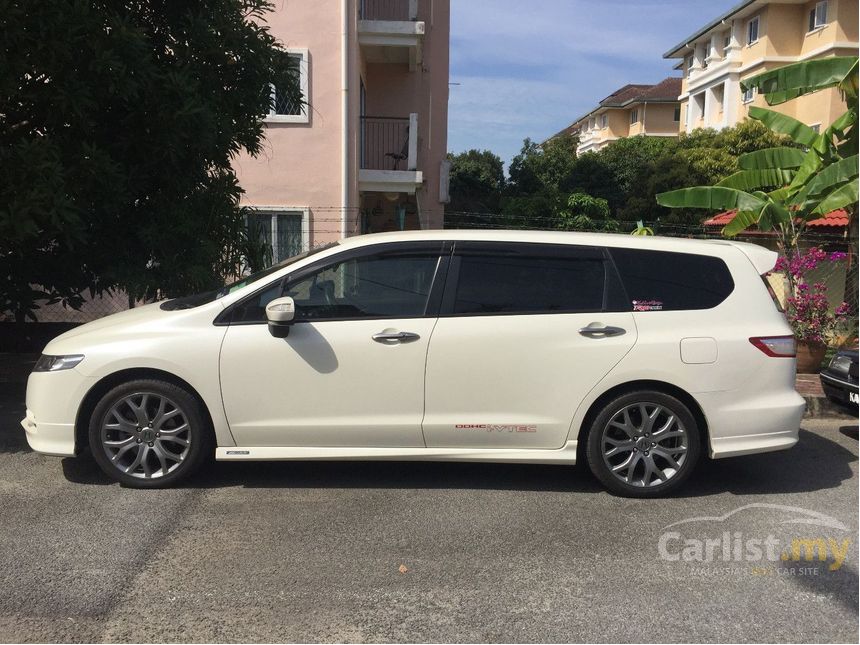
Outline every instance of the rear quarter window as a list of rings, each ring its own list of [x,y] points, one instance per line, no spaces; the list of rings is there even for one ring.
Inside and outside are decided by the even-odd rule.
[[[628,306],[634,311],[670,311],[711,309],[722,303],[734,291],[734,283],[728,268],[722,259],[710,256],[684,253],[620,248],[610,248],[610,253],[616,266],[628,300]]]

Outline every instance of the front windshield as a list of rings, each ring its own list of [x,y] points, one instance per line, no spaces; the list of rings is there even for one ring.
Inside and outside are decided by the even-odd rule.
[[[286,259],[268,268],[249,275],[219,289],[197,294],[175,298],[162,303],[161,310],[174,310],[191,308],[212,302],[248,285],[258,281],[292,264],[337,245],[337,242],[321,246]]]

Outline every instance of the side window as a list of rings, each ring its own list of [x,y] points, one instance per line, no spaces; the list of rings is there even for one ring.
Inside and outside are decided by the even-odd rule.
[[[727,266],[721,259],[710,256],[671,252],[632,249],[612,248],[610,252],[634,311],[652,311],[701,310],[715,307],[725,300],[734,290],[734,283]]]
[[[510,314],[567,313],[597,311],[603,310],[605,271],[602,252],[596,249],[556,245],[540,245],[480,244],[475,248],[455,252],[459,259],[459,273],[453,300],[448,308],[454,315]]]
[[[266,321],[265,306],[280,295],[282,284],[282,280],[277,280],[266,288],[241,302],[241,303],[233,308],[230,318],[230,323],[240,323],[261,322]]]
[[[438,252],[421,251],[417,252],[396,252],[353,258],[326,267],[286,285],[283,294],[294,298],[296,306],[296,320],[333,320],[363,318],[399,318],[424,316],[439,258]]]

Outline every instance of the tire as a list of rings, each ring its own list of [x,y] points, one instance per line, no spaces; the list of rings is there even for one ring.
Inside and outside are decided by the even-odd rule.
[[[701,453],[701,433],[695,418],[686,405],[673,396],[658,391],[642,390],[623,394],[612,400],[601,410],[588,430],[586,450],[588,464],[593,474],[610,492],[624,497],[647,498],[663,496],[679,488],[693,471]]]
[[[173,486],[193,473],[213,452],[213,436],[211,428],[200,402],[186,390],[172,383],[156,379],[139,379],[120,384],[105,394],[95,407],[89,423],[89,443],[92,454],[99,467],[110,477],[124,485],[136,488],[163,488]]]

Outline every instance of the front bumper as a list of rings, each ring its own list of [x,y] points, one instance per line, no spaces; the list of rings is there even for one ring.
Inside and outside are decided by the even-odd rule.
[[[846,380],[823,371],[819,374],[822,387],[825,395],[834,400],[847,404],[858,405],[858,384]]]
[[[55,372],[33,372],[28,379],[26,398],[26,415],[21,424],[25,431],[28,443],[33,450],[45,454],[59,456],[74,456],[76,448],[75,433],[75,424],[77,413],[81,403],[93,380],[82,375],[74,369]]]

